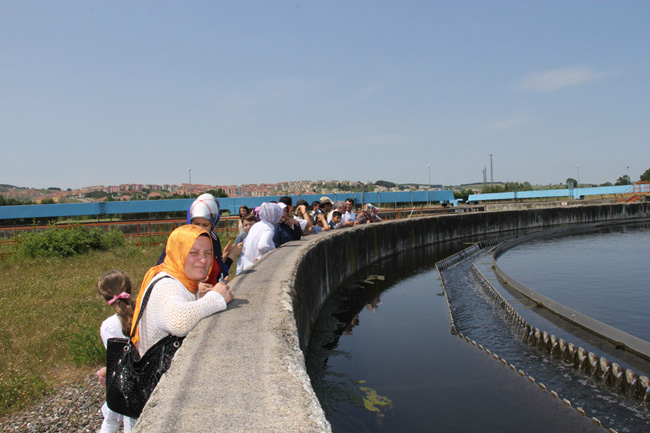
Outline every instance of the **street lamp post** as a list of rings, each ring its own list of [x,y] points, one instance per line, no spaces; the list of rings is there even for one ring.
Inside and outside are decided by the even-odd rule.
[[[192,198],[192,191],[191,174],[191,168],[188,168],[189,184],[189,197]]]
[[[626,184],[628,184],[629,185],[631,180],[629,176],[629,166],[630,165],[626,166]]]

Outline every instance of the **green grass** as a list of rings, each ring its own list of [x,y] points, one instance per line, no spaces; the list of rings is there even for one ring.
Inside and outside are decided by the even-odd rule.
[[[113,309],[99,299],[95,287],[98,277],[110,269],[122,269],[130,276],[135,287],[139,287],[140,281],[146,270],[156,262],[161,250],[161,246],[137,247],[128,245],[109,251],[93,251],[68,258],[52,257],[36,259],[3,259],[0,263],[2,278],[0,282],[0,379],[0,413],[14,410],[25,406],[44,393],[70,380],[75,380],[86,374],[87,370],[100,364],[104,356],[99,330],[102,321],[113,313]]]
[[[114,314],[114,310],[99,298],[95,286],[97,279],[108,270],[121,269],[129,275],[136,295],[145,272],[155,264],[163,248],[158,239],[128,240],[124,245],[101,251],[95,250],[69,257],[50,256],[33,258],[15,255],[0,258],[0,359],[0,413],[11,412],[27,406],[45,394],[66,383],[78,381],[104,363],[105,352],[99,335],[99,328],[103,320]],[[227,243],[229,237],[223,236],[223,246]]]

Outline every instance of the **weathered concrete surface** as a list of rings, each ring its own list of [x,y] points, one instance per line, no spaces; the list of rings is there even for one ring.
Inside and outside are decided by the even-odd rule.
[[[137,431],[158,432],[192,432],[215,431],[240,432],[306,432],[329,431],[329,426],[314,394],[304,367],[304,359],[298,343],[289,293],[289,283],[306,243],[299,245],[289,245],[266,255],[249,271],[237,277],[232,285],[236,298],[226,311],[203,320],[188,336],[177,353],[172,367],[164,377],[142,415]]]
[[[316,235],[286,245],[266,255],[250,270],[236,278],[232,285],[237,298],[226,311],[203,320],[188,336],[146,407],[136,426],[135,432],[327,432],[331,430],[311,387],[305,368],[302,348],[307,346],[312,326],[325,299],[344,279],[376,260],[412,248],[458,238],[471,238],[517,230],[523,231],[570,224],[646,218],[650,217],[650,202],[625,205],[598,206],[449,215],[417,218],[368,225]]]

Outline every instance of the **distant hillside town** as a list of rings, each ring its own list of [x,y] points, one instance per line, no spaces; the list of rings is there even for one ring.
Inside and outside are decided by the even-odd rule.
[[[214,196],[229,197],[252,197],[278,195],[317,194],[356,192],[376,192],[428,190],[430,186],[416,184],[400,185],[386,181],[369,182],[351,181],[332,181],[319,180],[315,181],[290,181],[275,183],[232,185],[212,185],[184,183],[180,185],[128,184],[106,186],[102,185],[90,186],[79,189],[70,189],[64,190],[57,187],[51,187],[43,189],[21,187],[10,185],[0,185],[0,194],[5,200],[13,202],[49,203],[71,203],[69,202],[148,200],[178,198],[185,198],[207,192],[211,192]],[[440,188],[442,185],[431,185],[431,189]]]

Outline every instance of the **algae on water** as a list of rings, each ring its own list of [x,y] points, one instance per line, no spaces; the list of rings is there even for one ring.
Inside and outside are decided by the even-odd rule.
[[[367,387],[358,387],[363,392],[362,401],[363,407],[368,411],[377,413],[383,415],[381,408],[386,409],[392,407],[392,401],[386,397],[378,394],[374,389]],[[359,381],[360,384],[365,383],[365,381]]]

